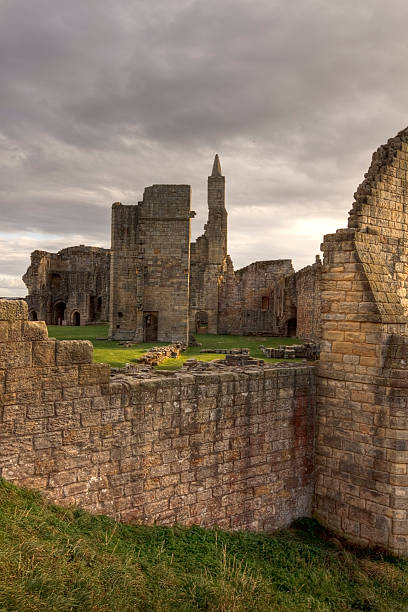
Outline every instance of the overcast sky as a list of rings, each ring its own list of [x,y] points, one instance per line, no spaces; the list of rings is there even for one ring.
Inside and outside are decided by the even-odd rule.
[[[345,226],[355,191],[369,165],[373,150],[408,124],[408,3],[404,0],[195,0],[0,0],[0,295],[26,295],[21,278],[33,249],[56,250],[78,244],[110,246],[110,206],[115,200],[131,205],[140,200],[145,186],[155,183],[187,183],[193,185],[193,236],[201,234],[206,215],[206,181],[217,151],[226,178],[229,219],[229,250],[236,268],[261,259],[292,258],[296,269],[313,262],[324,234]]]

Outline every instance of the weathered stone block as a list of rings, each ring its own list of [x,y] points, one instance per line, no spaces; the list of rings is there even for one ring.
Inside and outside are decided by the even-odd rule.
[[[33,342],[33,366],[45,366],[47,367],[55,365],[55,352],[56,342],[52,340],[48,340],[44,341],[37,341]]]
[[[47,327],[44,321],[24,321],[22,325],[22,334],[24,340],[32,341],[47,340],[48,338],[48,332]]]
[[[27,303],[23,300],[8,300],[2,299],[0,302],[0,321],[5,321],[28,320],[28,308]]]
[[[79,365],[79,385],[87,385],[104,384],[109,383],[110,377],[110,367],[108,364],[98,363],[92,363],[94,364]]]
[[[93,353],[93,346],[90,341],[82,340],[65,340],[56,342],[56,365],[66,365],[88,363],[92,363]]]
[[[0,343],[0,369],[18,368],[29,367],[32,365],[32,345],[28,342],[16,342],[12,343]],[[1,306],[1,299],[0,304]]]

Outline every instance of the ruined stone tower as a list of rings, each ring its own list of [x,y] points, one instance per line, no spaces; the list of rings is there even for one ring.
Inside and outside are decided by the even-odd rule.
[[[191,275],[190,298],[190,328],[198,333],[218,333],[219,289],[220,282],[227,259],[227,212],[225,206],[225,178],[222,174],[219,156],[215,155],[212,172],[208,179],[208,220],[203,233],[191,246]]]
[[[209,248],[208,255],[208,263],[218,265],[222,265],[227,255],[227,212],[225,206],[225,178],[222,174],[219,156],[216,154],[213,165],[212,174],[208,178],[208,221],[205,227],[205,235],[208,241]]]
[[[191,188],[187,185],[155,185],[145,189],[143,201],[135,206],[124,206],[118,202],[112,206],[111,282],[110,338],[120,340],[149,341],[188,341],[191,324],[193,331],[218,333],[218,286],[226,259],[227,239],[227,213],[225,207],[225,178],[221,173],[220,161],[216,154],[211,175],[208,179],[208,219],[204,234],[194,243],[190,245],[190,219],[194,214],[191,210]]]
[[[119,203],[113,204],[112,213],[111,275],[110,338],[118,340],[153,341],[189,341],[189,297],[191,188],[187,185],[154,185],[145,189],[142,202],[134,206],[125,206]]]

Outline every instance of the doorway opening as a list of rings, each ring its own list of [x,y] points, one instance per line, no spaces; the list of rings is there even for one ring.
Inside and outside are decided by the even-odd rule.
[[[80,313],[77,311],[76,310],[73,314],[72,318],[72,322],[74,326],[80,326]]]
[[[152,342],[157,341],[158,337],[158,312],[145,312],[143,316],[144,324],[144,342]]]
[[[287,336],[290,337],[296,337],[297,325],[297,319],[293,317],[294,318],[289,319],[287,323]]]
[[[201,311],[197,312],[195,317],[196,329],[196,333],[199,334],[206,334],[208,331],[208,313],[204,311]]]
[[[66,306],[65,302],[60,301],[55,304],[53,314],[53,324],[56,325],[61,325],[65,324],[65,316]]]

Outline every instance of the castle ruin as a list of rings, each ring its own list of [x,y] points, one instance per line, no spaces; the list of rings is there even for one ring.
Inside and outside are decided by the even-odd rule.
[[[43,320],[50,325],[84,325],[108,320],[109,306],[109,286],[110,252],[108,249],[82,246],[65,248],[57,253],[36,250],[31,255],[31,264],[24,276],[23,280],[29,291],[27,298],[30,320]]]
[[[228,529],[270,530],[288,525],[299,516],[314,516],[333,531],[361,545],[381,547],[393,553],[408,556],[408,240],[408,127],[377,150],[364,180],[357,190],[347,227],[323,238],[323,260],[293,279],[287,263],[282,263],[283,277],[273,284],[272,305],[281,313],[293,292],[303,290],[321,314],[321,355],[318,364],[218,366],[144,379],[124,374],[112,376],[108,365],[92,363],[92,347],[89,342],[48,339],[44,322],[29,322],[26,302],[0,300],[0,475],[16,483],[41,489],[48,499],[64,504],[73,504],[123,520],[149,523],[218,526]],[[264,290],[255,264],[238,279],[248,295]],[[182,202],[183,218],[176,221],[184,228],[188,227],[188,190]],[[320,292],[318,298],[310,292],[318,272]]]
[[[43,319],[49,324],[85,324],[110,319],[110,339],[140,342],[159,341],[188,341],[191,333],[275,336],[297,336],[303,339],[318,339],[320,335],[320,261],[295,273],[290,260],[260,261],[235,272],[227,250],[227,213],[225,203],[225,178],[222,174],[219,158],[216,154],[208,184],[208,219],[202,235],[191,243],[190,223],[195,214],[191,209],[191,188],[187,185],[154,185],[145,189],[142,201],[135,205],[112,204],[112,235],[110,251],[93,247],[72,247],[55,254],[38,251],[32,253],[30,266],[23,279],[29,290],[28,299],[30,319]]]

